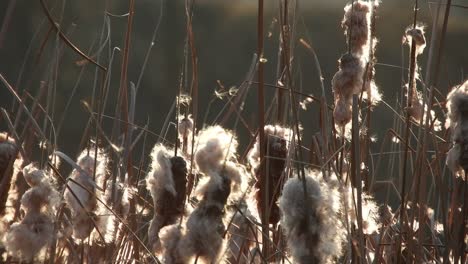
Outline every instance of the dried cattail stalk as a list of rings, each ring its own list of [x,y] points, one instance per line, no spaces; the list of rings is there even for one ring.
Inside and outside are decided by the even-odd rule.
[[[282,214],[281,225],[286,235],[289,249],[292,257],[295,263],[334,263],[342,253],[342,246],[346,232],[339,217],[340,213],[340,195],[339,191],[333,184],[329,184],[323,180],[321,173],[312,171],[308,171],[305,178],[308,196],[306,201],[304,200],[303,183],[299,178],[290,178],[285,184],[282,195],[279,200],[279,205]]]
[[[159,251],[160,247],[159,232],[163,227],[174,224],[184,213],[184,203],[186,195],[187,169],[185,160],[181,157],[171,157],[168,150],[163,145],[156,145],[151,153],[152,161],[151,170],[146,180],[148,189],[153,197],[154,211],[154,215],[149,227],[148,232],[149,244],[155,251]]]
[[[274,226],[276,226],[280,219],[280,213],[277,203],[276,203],[281,192],[284,181],[283,173],[285,172],[286,162],[289,145],[289,139],[292,134],[291,129],[275,125],[277,126],[267,125],[264,127],[265,135],[264,149],[266,150],[266,159],[265,163],[266,169],[266,177],[268,177],[268,186],[264,187],[260,177],[260,144],[258,136],[253,148],[250,152],[248,158],[256,176],[257,180],[255,186],[257,191],[255,195],[258,210],[260,217],[262,217],[264,205],[268,203],[270,212],[268,222]],[[265,202],[264,191],[268,192],[270,199]],[[268,190],[263,189],[268,187]]]
[[[75,182],[79,183],[79,185],[71,181],[67,183],[68,187],[64,193],[64,198],[72,213],[73,227],[73,237],[80,239],[84,239],[88,237],[93,230],[98,218],[96,215],[97,204],[96,195],[96,184],[93,178],[95,174],[94,170],[96,166],[96,173],[99,171],[105,174],[107,168],[108,160],[107,156],[100,149],[96,154],[93,147],[89,149],[84,149],[76,161],[81,170],[74,169],[70,176]]]
[[[181,259],[186,263],[195,257],[199,258],[207,263],[216,263],[220,258],[225,243],[223,235],[225,228],[224,220],[225,212],[225,207],[231,194],[231,191],[236,193],[241,190],[243,174],[245,173],[244,168],[235,162],[236,148],[238,144],[236,139],[233,134],[218,126],[214,126],[206,129],[200,132],[198,146],[195,156],[198,168],[207,176],[208,180],[204,179],[195,194],[202,198],[195,210],[191,213],[186,223],[186,231],[178,246],[178,253]]]
[[[447,164],[453,173],[460,175],[464,175],[464,171],[468,170],[468,155],[467,151],[468,141],[468,81],[465,81],[464,83],[453,88],[451,92],[447,96],[447,118],[445,126],[451,130],[452,136],[453,146],[448,153],[447,160]]]
[[[25,261],[30,261],[39,256],[40,251],[44,249],[47,245],[53,241],[54,234],[53,233],[54,227],[53,218],[55,207],[58,204],[59,196],[56,190],[51,186],[47,172],[38,169],[35,164],[30,164],[23,169],[23,174],[27,183],[32,187],[23,194],[21,201],[22,208],[25,212],[24,218],[19,222],[12,225],[5,236],[4,240],[4,244],[8,253],[15,257]]]

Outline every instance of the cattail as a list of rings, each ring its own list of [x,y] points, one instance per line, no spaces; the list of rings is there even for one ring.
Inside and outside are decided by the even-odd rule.
[[[6,203],[8,196],[8,190],[13,176],[14,168],[13,164],[18,157],[19,150],[15,143],[13,139],[9,138],[7,134],[4,133],[0,133],[0,216],[3,215],[5,209]]]
[[[351,120],[352,114],[351,110],[352,104],[352,98],[353,94],[358,94],[362,91],[363,83],[363,76],[364,72],[363,61],[358,57],[352,54],[347,53],[342,56],[339,61],[339,71],[334,76],[332,80],[332,87],[334,95],[335,104],[334,115],[335,123],[339,127],[344,128]]]
[[[227,131],[219,126],[212,126],[200,131],[198,136],[197,149],[196,148],[195,159],[196,163],[199,169],[202,173],[209,174],[212,172],[219,172],[224,165],[224,161],[229,161],[235,159],[236,151],[238,144],[237,140],[232,133]]]
[[[415,42],[416,52],[416,56],[421,55],[423,52],[426,46],[426,39],[424,34],[425,34],[423,25],[419,24],[415,26],[417,27],[409,27],[405,32],[405,40],[411,48],[412,42],[413,39]]]
[[[92,234],[94,241],[102,241],[106,243],[112,243],[114,239],[116,226],[116,219],[112,212],[108,208],[112,202],[112,182],[110,179],[110,173],[109,169],[110,159],[107,153],[103,149],[98,149],[96,172],[95,173],[95,181],[97,186],[96,195],[97,205],[96,203],[95,218],[96,229],[95,229]],[[94,152],[90,152],[89,155],[94,159]],[[93,173],[94,168],[91,169],[90,173]]]
[[[165,226],[174,224],[184,213],[184,203],[186,195],[187,169],[185,160],[181,157],[171,157],[167,149],[161,145],[156,145],[151,153],[152,161],[151,170],[146,180],[148,189],[153,197],[154,211],[154,215],[149,227],[148,232],[149,243],[155,251],[159,251],[160,246],[159,231]]]
[[[98,218],[96,215],[97,204],[96,193],[96,184],[92,177],[96,176],[97,179],[104,176],[95,175],[95,166],[96,168],[96,172],[106,170],[108,159],[100,149],[96,154],[92,146],[90,149],[84,149],[76,161],[81,170],[75,169],[73,170],[70,177],[73,181],[67,183],[68,187],[64,193],[64,198],[72,213],[73,227],[73,237],[80,239],[84,239],[88,237],[93,230]]]
[[[193,121],[192,117],[189,115],[187,116],[179,116],[179,120],[178,129],[179,140],[182,144],[182,152],[187,156],[191,154],[191,152],[189,148],[192,146],[191,141],[192,143],[193,125]]]
[[[369,51],[371,31],[371,19],[370,14],[372,6],[377,4],[363,1],[354,1],[354,3],[346,5],[344,9],[345,13],[343,18],[342,25],[345,31],[345,36],[347,36],[349,40],[348,44],[350,48],[351,52],[357,56],[362,57],[367,61],[369,60]]]
[[[288,179],[283,189],[283,193],[279,200],[279,205],[282,214],[281,225],[287,238],[287,243],[292,257],[295,263],[333,263],[341,256],[342,250],[342,245],[346,232],[339,217],[340,213],[340,194],[338,190],[323,180],[321,173],[311,171],[306,172],[305,182],[307,191],[307,201],[304,200],[303,182],[298,178],[292,178]]]
[[[255,186],[257,191],[255,197],[257,201],[257,205],[260,216],[264,213],[263,207],[267,203],[270,211],[268,222],[274,226],[277,224],[280,218],[280,214],[278,206],[276,202],[281,192],[286,164],[289,145],[289,139],[292,133],[290,129],[279,126],[267,125],[264,127],[265,135],[265,142],[262,143],[266,152],[266,159],[265,163],[266,169],[266,177],[268,177],[268,186],[264,187],[260,177],[260,162],[260,146],[259,137],[252,150],[249,152],[249,161],[254,170],[257,180]],[[268,188],[269,200],[265,201],[264,192],[267,191],[263,188]]]
[[[453,88],[451,92],[447,96],[447,118],[445,126],[451,130],[452,136],[453,146],[448,153],[447,160],[447,164],[453,173],[460,175],[464,175],[464,171],[468,170],[468,93],[468,81],[465,81],[464,83]]]
[[[16,144],[12,138],[8,137],[8,135],[4,133],[0,133],[0,179],[2,182],[4,178],[8,178],[11,177],[12,171],[12,166],[15,159],[17,158],[19,150]]]
[[[409,82],[413,84],[411,87],[407,86],[407,90],[411,89],[412,94],[411,103],[411,107],[407,110],[410,116],[416,123],[422,124],[426,120],[426,116],[428,112],[428,108],[427,105],[423,107],[422,94],[416,89],[416,80],[419,80],[419,75],[418,56],[422,54],[426,45],[426,41],[425,37],[424,26],[420,24],[417,24],[416,27],[410,27],[405,31],[405,35],[403,39],[405,44],[409,44],[410,50],[414,39],[415,47],[415,57],[410,59],[414,61],[414,71],[412,74],[413,79]],[[430,114],[430,122],[434,121],[433,128],[437,131],[441,129],[441,124],[439,120],[435,119],[435,113],[432,109],[429,114]]]
[[[383,205],[379,206],[378,210],[379,220],[380,218],[379,222],[381,226],[387,226],[391,224],[393,219],[394,219],[394,215],[390,206],[386,205]]]
[[[412,83],[412,87],[407,88],[412,90],[411,109],[408,109],[411,117],[417,122],[422,122],[424,113],[423,109],[423,105],[420,94],[416,88],[416,80],[419,79],[419,70],[417,61],[417,57],[423,53],[426,43],[424,28],[422,25],[419,24],[415,27],[410,27],[405,31],[404,42],[409,45],[410,49],[412,49],[412,43],[413,39],[415,43],[415,57],[410,59],[414,59],[414,70]]]
[[[162,257],[163,263],[168,264],[184,264],[183,259],[178,252],[178,246],[181,239],[183,235],[183,227],[177,224],[173,224],[162,228],[160,231],[161,248],[164,253]]]
[[[375,71],[374,66],[375,61],[373,56],[377,42],[377,40],[373,34],[371,15],[371,11],[375,12],[378,6],[378,1],[367,2],[363,1],[356,1],[351,4],[346,5],[342,26],[347,37],[349,49],[350,52],[342,56],[339,61],[339,70],[334,76],[332,80],[332,86],[335,104],[334,113],[335,124],[340,128],[339,131],[341,135],[347,137],[350,128],[349,123],[352,117],[352,95],[362,95],[364,99],[368,100],[371,105],[376,105],[381,101],[382,96],[374,80]]]
[[[226,204],[234,195],[240,191],[245,173],[244,168],[235,162],[236,148],[238,144],[233,134],[218,126],[214,126],[201,131],[198,137],[199,141],[197,150],[195,154],[195,160],[199,169],[207,177],[200,184],[195,194],[201,199],[194,211],[189,216],[186,223],[185,233],[178,246],[178,254],[186,263],[193,258],[199,258],[207,263],[216,263],[219,259],[224,246],[224,241],[223,234],[225,229],[224,220]]]
[[[25,213],[24,218],[19,222],[12,225],[5,236],[4,240],[4,244],[9,254],[25,261],[31,261],[39,255],[40,251],[44,249],[53,241],[54,233],[54,227],[53,220],[54,208],[59,200],[57,191],[52,187],[49,181],[49,177],[46,172],[37,168],[35,164],[30,164],[23,169],[23,174],[28,184],[31,188],[23,194],[21,201],[21,205]]]
[[[22,169],[24,162],[20,154],[13,162],[13,172],[9,175],[5,175],[1,180],[1,184],[3,187],[0,194],[0,198],[3,202],[3,204],[0,204],[0,241],[3,241],[7,231],[13,222],[19,219],[21,215],[21,197],[27,189],[28,185],[25,180],[23,176],[23,171]]]

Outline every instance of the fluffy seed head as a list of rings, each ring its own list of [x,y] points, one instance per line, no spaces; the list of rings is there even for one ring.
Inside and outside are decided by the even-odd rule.
[[[340,206],[340,195],[338,189],[324,181],[321,174],[317,172],[308,171],[305,179],[307,190],[307,201],[304,200],[303,183],[299,178],[290,178],[285,184],[282,195],[279,200],[279,204],[282,214],[281,225],[284,230],[287,237],[288,246],[295,263],[333,263],[334,260],[341,255],[342,249],[342,245],[346,231],[343,227],[339,218]]]
[[[10,165],[18,155],[19,150],[14,141],[14,140],[9,137],[8,137],[6,133],[0,133],[0,179],[8,175],[4,175],[7,171]],[[11,169],[10,173],[10,175],[12,171]]]
[[[411,46],[412,44],[412,40],[416,41],[415,42],[416,48],[416,55],[418,55],[422,54],[426,45],[426,41],[425,37],[424,26],[420,24],[417,25],[417,26],[413,28],[412,26],[407,29],[405,33],[405,40],[407,44]]]
[[[28,212],[20,223],[16,223],[11,226],[5,238],[4,244],[9,254],[24,261],[32,261],[39,253],[47,245],[52,241],[54,226],[50,218],[43,214],[38,212]]]
[[[208,174],[213,171],[219,171],[225,161],[235,159],[238,142],[234,135],[230,132],[219,126],[212,126],[200,131],[198,138],[197,148],[195,154],[195,160],[201,172]]]
[[[205,176],[199,184],[196,194],[201,199],[196,208],[190,215],[187,220],[185,227],[185,233],[178,244],[178,254],[183,259],[183,263],[189,263],[191,259],[197,256],[206,263],[217,263],[221,256],[225,242],[223,235],[225,227],[224,223],[225,211],[225,207],[232,193],[238,191],[243,181],[243,168],[235,162],[235,157],[237,145],[234,135],[218,126],[214,126],[201,131],[199,135],[199,141],[195,157],[199,169]]]
[[[332,87],[334,95],[335,105],[334,114],[335,122],[339,127],[343,127],[350,122],[352,115],[351,111],[352,99],[353,94],[360,94],[363,87],[363,76],[364,72],[363,61],[357,56],[350,54],[344,54],[339,61],[339,71],[334,76],[332,80]]]
[[[269,223],[273,225],[277,224],[280,218],[280,213],[277,204],[277,200],[281,192],[284,180],[284,175],[289,146],[290,137],[292,136],[292,130],[288,128],[277,125],[267,125],[264,127],[265,135],[265,142],[261,143],[258,136],[256,142],[253,148],[249,153],[248,157],[257,179],[255,184],[256,190],[255,197],[257,202],[257,206],[259,214],[262,215],[265,202],[270,205]],[[266,151],[265,171],[268,178],[268,192],[270,197],[266,202],[264,195],[265,189],[261,186],[265,186],[260,175],[260,144],[263,144]]]
[[[163,145],[157,145],[153,148],[152,155],[152,163],[150,172],[147,177],[147,187],[153,197],[154,215],[148,230],[149,244],[155,251],[159,251],[160,247],[159,233],[161,228],[175,223],[180,216],[184,213],[184,203],[186,195],[187,171],[187,166],[185,160],[181,157],[171,157],[169,152]]]
[[[354,4],[350,4],[346,5],[344,9],[345,13],[343,18],[342,25],[345,31],[345,34],[348,38],[350,35],[350,43],[349,43],[352,53],[363,56],[368,60],[369,53],[370,37],[371,33],[370,24],[370,13],[373,3],[362,1],[354,1]]]
[[[453,88],[447,96],[447,108],[448,112],[447,113],[446,128],[449,128],[453,130],[457,129],[461,123],[468,119],[467,112],[468,114],[468,80],[462,84]]]
[[[178,131],[180,139],[186,138],[190,136],[193,132],[193,120],[191,116],[190,115],[186,117],[184,116],[179,116],[179,120]]]
[[[447,97],[447,118],[445,126],[451,130],[452,134],[453,148],[448,152],[447,159],[447,164],[454,174],[463,175],[464,170],[468,169],[468,95],[468,81],[465,81],[464,83],[458,86],[454,87]]]
[[[71,181],[67,183],[68,185],[64,193],[64,198],[72,213],[73,227],[73,237],[80,239],[84,239],[89,236],[94,227],[94,222],[99,218],[96,218],[96,214],[98,206],[96,196],[96,187],[97,183],[101,183],[102,187],[106,178],[107,168],[109,160],[107,156],[101,148],[96,153],[94,147],[90,147],[89,149],[84,149],[78,157],[77,162],[81,170],[74,169],[70,176],[75,182]],[[95,175],[96,182],[92,179]]]
[[[31,261],[39,255],[39,252],[52,242],[54,225],[51,218],[54,214],[54,210],[59,200],[57,191],[51,186],[48,180],[48,176],[46,172],[37,168],[35,164],[30,164],[23,170],[25,178],[32,187],[24,193],[21,199],[21,205],[25,213],[23,219],[19,222],[13,224],[5,235],[4,240],[5,247],[10,255],[26,261]]]
[[[176,191],[174,187],[174,182],[172,173],[171,169],[170,154],[168,150],[162,145],[156,145],[153,149],[151,153],[151,160],[152,160],[150,173],[146,179],[147,185],[147,189],[152,193],[153,197],[157,194],[158,190],[164,189],[175,195]]]
[[[264,128],[265,137],[267,140],[266,145],[266,149],[275,152],[284,152],[288,147],[290,138],[292,135],[291,129],[277,125],[266,125]],[[254,146],[248,155],[248,160],[253,168],[259,167],[260,163],[260,149],[259,138],[258,136]],[[287,157],[285,154],[283,158]]]
[[[168,264],[178,264],[182,263],[183,258],[179,255],[178,248],[179,243],[183,235],[183,229],[177,224],[173,224],[175,225],[170,225],[165,227],[161,229],[160,233],[161,241],[161,246],[164,253],[162,257],[162,262]]]

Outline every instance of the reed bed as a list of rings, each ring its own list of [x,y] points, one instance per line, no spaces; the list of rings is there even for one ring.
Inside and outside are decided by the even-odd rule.
[[[168,111],[160,133],[136,122],[139,89],[164,13],[157,22],[138,79],[133,81],[128,75],[135,15],[135,0],[128,1],[128,14],[116,15],[106,11],[100,36],[89,53],[74,43],[56,21],[57,10],[53,11],[49,1],[39,0],[49,30],[38,53],[39,58],[55,35],[54,56],[50,57],[51,76],[45,76],[36,95],[15,85],[0,72],[1,92],[13,101],[10,106],[2,106],[0,144],[0,263],[232,263],[467,263],[468,145],[468,80],[460,80],[453,87],[442,87],[440,80],[443,71],[441,66],[451,9],[459,6],[439,2],[431,27],[419,22],[419,0],[407,5],[414,10],[407,29],[401,27],[402,53],[400,98],[394,107],[385,102],[385,93],[379,87],[378,54],[380,33],[377,25],[384,20],[378,13],[386,2],[358,0],[346,3],[339,31],[347,48],[342,55],[337,54],[337,71],[330,80],[324,80],[318,54],[311,43],[320,41],[299,32],[300,6],[297,0],[278,0],[274,20],[268,29],[263,0],[257,1],[257,46],[251,64],[246,66],[246,77],[238,87],[227,88],[218,80],[212,101],[205,107],[200,104],[198,51],[196,28],[196,1],[186,0],[184,5],[185,27],[184,57],[175,87],[166,87],[174,96],[174,105]],[[70,49],[79,59],[78,64],[93,68],[94,86],[90,98],[77,98],[75,87],[62,113],[57,113],[56,87],[53,80],[59,74],[62,49]],[[56,138],[67,136],[61,130],[67,123],[67,110],[74,100],[79,100],[88,121],[79,139],[79,154],[64,153]],[[319,77],[316,96],[303,91],[297,59],[300,50],[313,56],[301,59],[312,60]],[[267,83],[265,41],[275,26],[277,31],[277,63],[274,83]],[[110,18],[118,18],[127,22],[121,48],[112,48],[111,33]],[[394,124],[379,123],[374,112],[378,107],[393,112]],[[222,102],[224,106],[212,121],[208,115],[214,102]],[[385,126],[386,135],[374,140],[372,136],[376,126]],[[314,121],[320,129],[310,132],[301,126]],[[254,109],[244,107],[246,99],[257,96]],[[112,82],[112,75],[119,75],[118,88]],[[255,114],[255,122],[250,122],[246,116]],[[302,112],[310,106],[315,112]],[[426,64],[420,59],[427,55]]]

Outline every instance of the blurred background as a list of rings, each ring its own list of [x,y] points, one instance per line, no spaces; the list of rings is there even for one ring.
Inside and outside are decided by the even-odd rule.
[[[46,18],[39,1],[3,0],[0,4],[0,21],[2,25],[0,37],[0,71],[21,95],[25,90],[36,97],[42,80],[53,88],[42,101],[51,100],[49,112],[56,126],[63,120],[57,140],[57,148],[73,157],[79,152],[79,143],[90,114],[82,107],[81,100],[91,102],[97,71],[94,65],[86,63],[57,37]],[[128,81],[137,84],[156,26],[158,28],[145,70],[137,93],[135,123],[141,126],[149,123],[149,130],[159,134],[166,118],[178,92],[180,74],[183,69],[186,32],[185,2],[181,0],[137,0],[129,56]],[[212,123],[227,102],[216,98],[214,91],[219,89],[218,80],[227,88],[239,86],[245,78],[257,47],[256,27],[257,19],[257,0],[197,0],[193,10],[193,29],[198,58],[199,90],[200,94],[199,111],[200,121],[207,114],[206,123]],[[63,0],[45,1],[57,25],[77,47],[107,67],[113,53],[112,72],[108,102],[105,111],[105,115],[114,116],[119,84],[129,1],[115,0],[102,1],[90,0],[71,1]],[[308,51],[298,44],[301,37],[314,47],[321,65],[328,102],[333,102],[330,82],[337,69],[337,61],[346,50],[346,40],[340,25],[347,1],[330,0],[316,1],[299,0],[297,4],[294,58],[294,72],[296,76],[296,88],[308,94],[317,95],[321,93],[319,80],[313,59]],[[379,41],[377,48],[376,82],[382,91],[384,101],[394,107],[402,90],[402,78],[407,79],[405,70],[402,77],[401,65],[407,68],[408,48],[402,45],[402,37],[406,27],[412,23],[414,1],[402,0],[383,0],[378,10],[376,24],[376,34]],[[453,0],[450,14],[442,62],[439,89],[445,95],[449,88],[467,78],[468,66],[468,10],[461,5],[468,5],[464,0]],[[278,46],[278,11],[279,1],[265,1],[265,57],[267,61],[265,65],[266,83],[275,84]],[[372,149],[379,150],[381,137],[392,125],[395,115],[384,103],[375,108],[370,134],[378,138]],[[316,104],[312,104],[305,110],[301,110],[300,116],[306,147],[310,142],[311,136],[318,131],[318,113]],[[420,1],[419,21],[429,27],[425,37],[430,41],[432,20],[435,13],[437,0]],[[246,99],[243,116],[253,129],[257,126],[256,86],[253,85]],[[1,84],[0,89],[0,106],[11,111],[13,97]],[[240,126],[237,130],[244,149],[248,141],[247,130]],[[428,46],[419,63],[424,74],[428,52]],[[146,143],[148,149],[156,142],[157,137],[149,134]],[[104,129],[110,134],[112,121],[104,118]],[[267,105],[274,95],[274,89],[267,88]],[[173,140],[175,134],[174,126],[168,132],[167,137]],[[98,44],[108,37],[107,45],[102,48]],[[3,120],[0,124],[2,131],[7,129]],[[443,17],[444,4],[441,8],[440,22]],[[233,130],[234,121],[227,125]],[[207,107],[213,99],[211,107]]]

